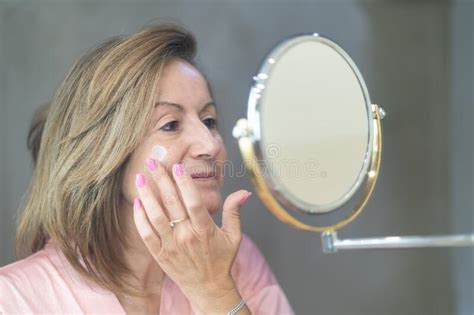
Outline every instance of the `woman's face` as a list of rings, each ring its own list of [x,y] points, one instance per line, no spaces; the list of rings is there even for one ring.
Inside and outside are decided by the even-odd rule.
[[[135,175],[139,172],[144,174],[155,193],[157,199],[162,204],[158,188],[147,171],[145,165],[145,159],[154,156],[154,151],[163,152],[162,147],[168,152],[161,163],[167,169],[168,175],[172,178],[171,170],[174,163],[183,163],[186,173],[191,175],[199,173],[215,173],[215,178],[210,180],[194,179],[194,183],[200,192],[202,201],[212,215],[221,207],[221,196],[220,192],[223,182],[222,166],[227,156],[222,137],[216,128],[217,113],[205,79],[198,70],[185,61],[175,58],[166,64],[157,87],[158,95],[156,95],[157,102],[152,117],[152,126],[140,145],[134,152],[127,163],[123,179],[122,190],[126,202],[131,206],[133,199],[138,196],[135,184]]]

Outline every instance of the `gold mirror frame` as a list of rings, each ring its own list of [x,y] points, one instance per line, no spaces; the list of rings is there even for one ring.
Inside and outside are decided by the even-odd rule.
[[[371,104],[367,89],[362,77],[355,64],[350,57],[339,45],[318,33],[298,35],[284,40],[277,44],[265,58],[259,72],[254,78],[255,83],[251,90],[249,99],[248,118],[242,118],[236,124],[233,131],[234,138],[238,139],[239,146],[246,168],[250,173],[252,181],[256,188],[257,194],[269,210],[281,221],[298,229],[316,232],[334,231],[343,227],[352,221],[361,213],[374,189],[380,168],[382,144],[381,127],[381,120],[384,116],[384,111],[377,105]],[[265,86],[265,81],[271,68],[278,58],[287,48],[306,40],[316,40],[329,46],[342,56],[352,69],[361,87],[366,103],[369,121],[369,141],[367,149],[367,155],[362,172],[359,176],[361,180],[353,192],[360,189],[364,179],[367,175],[366,184],[362,195],[350,213],[340,221],[332,225],[318,226],[306,224],[290,214],[283,206],[298,211],[299,201],[283,197],[281,192],[272,188],[276,184],[274,180],[265,175],[258,160],[263,158],[259,145],[261,136],[259,107],[261,99],[261,94]],[[347,198],[339,203],[336,208],[346,202]]]

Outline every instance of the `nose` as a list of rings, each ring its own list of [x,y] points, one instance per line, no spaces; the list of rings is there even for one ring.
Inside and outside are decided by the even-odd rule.
[[[189,136],[189,140],[190,146],[189,150],[190,154],[193,158],[202,159],[206,159],[210,160],[214,159],[217,155],[221,148],[221,144],[219,140],[216,136],[214,131],[210,129],[206,126],[199,120],[188,132]]]

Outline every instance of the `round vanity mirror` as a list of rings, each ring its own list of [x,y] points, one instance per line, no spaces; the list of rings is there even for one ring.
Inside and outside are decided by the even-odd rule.
[[[361,212],[373,189],[379,169],[381,149],[380,120],[383,113],[376,105],[372,105],[365,83],[355,64],[344,50],[331,40],[316,33],[292,37],[281,42],[265,57],[256,76],[249,95],[247,119],[239,120],[234,129],[234,137],[239,139],[239,146],[246,166],[256,187],[259,196],[269,209],[281,220],[297,228],[318,231],[335,230],[347,224]],[[352,198],[361,188],[365,188],[353,210],[337,222],[327,225],[309,225],[294,217],[295,212],[307,214],[322,215],[338,210]]]
[[[249,96],[247,118],[240,119],[234,128],[233,135],[238,141],[244,162],[259,196],[267,208],[279,219],[290,226],[307,231],[321,232],[322,247],[324,252],[331,253],[347,249],[407,248],[432,247],[455,247],[474,246],[474,234],[465,234],[441,236],[392,236],[379,238],[351,239],[340,240],[337,236],[337,230],[347,225],[361,213],[374,189],[380,167],[382,148],[381,121],[385,115],[383,109],[371,102],[365,83],[354,62],[342,48],[329,39],[318,34],[305,34],[287,39],[278,44],[264,59],[256,75]],[[319,219],[310,223],[308,218]]]

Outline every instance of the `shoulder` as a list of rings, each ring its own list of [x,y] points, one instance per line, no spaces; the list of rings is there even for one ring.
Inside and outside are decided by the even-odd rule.
[[[248,235],[242,233],[242,238],[238,253],[237,254],[235,262],[235,267],[234,276],[240,284],[246,287],[250,285],[255,286],[255,285],[262,286],[269,285],[277,283],[276,279],[269,265],[261,251]]]
[[[123,313],[113,293],[88,280],[77,272],[68,261],[58,246],[52,242],[48,242],[42,250],[26,258],[1,268],[0,269],[0,314],[39,313],[46,314],[111,313]]]
[[[259,251],[258,247],[256,245],[250,237],[244,233],[242,233],[242,238],[239,251],[240,250],[245,251]]]
[[[278,282],[276,277],[261,251],[248,235],[243,234],[239,250],[234,265],[233,274],[234,280],[240,293],[253,314],[295,314]]]
[[[43,292],[38,288],[44,288],[46,284],[50,281],[49,275],[53,267],[44,250],[40,250],[30,256],[0,268],[0,290],[2,293],[0,296],[0,308],[3,308],[2,311],[6,312],[13,307],[28,311],[28,306],[33,303],[32,298],[38,296],[39,292]]]
[[[44,271],[49,269],[51,264],[47,258],[43,249],[25,258],[12,263],[2,267],[0,267],[0,283],[2,286],[19,285],[24,285],[31,282],[31,281],[44,273]]]
[[[248,255],[260,256],[260,258],[264,258],[257,246],[249,236],[243,233],[242,234],[242,238],[241,243],[239,249],[238,255],[244,256],[248,257]]]
[[[257,272],[261,272],[266,270],[270,270],[270,267],[261,251],[251,238],[247,234],[242,234],[242,238],[239,250],[236,259],[239,266],[243,271],[250,272],[250,271]]]
[[[8,314],[13,313],[53,313],[76,312],[80,310],[69,287],[67,280],[65,265],[61,263],[61,258],[58,253],[58,249],[51,244],[46,244],[45,248],[21,260],[0,268],[0,313]]]

